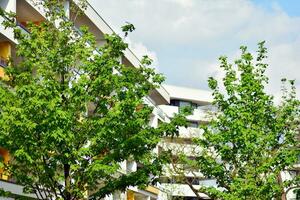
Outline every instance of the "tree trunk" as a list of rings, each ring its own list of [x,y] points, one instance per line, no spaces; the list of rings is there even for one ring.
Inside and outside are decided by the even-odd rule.
[[[286,196],[286,192],[284,187],[283,186],[281,196],[281,200],[287,200]],[[279,173],[278,178],[278,182],[282,187],[283,183],[281,173]]]
[[[71,184],[70,169],[70,165],[68,164],[64,164],[64,170],[65,186],[65,196],[64,194],[65,198],[63,199],[67,200],[71,200],[71,196],[70,189]]]

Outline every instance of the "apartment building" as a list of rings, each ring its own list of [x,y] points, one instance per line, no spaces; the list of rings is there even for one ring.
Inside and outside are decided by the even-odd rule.
[[[14,12],[17,16],[17,25],[21,31],[27,34],[31,34],[26,27],[28,22],[39,23],[47,19],[46,18],[43,9],[35,4],[33,4],[40,0],[1,0],[0,3],[1,8],[8,12]],[[104,44],[104,34],[111,34],[114,32],[110,26],[103,19],[92,6],[88,3],[86,9],[83,14],[77,17],[75,23],[75,29],[79,30],[78,28],[82,25],[88,26],[90,31],[96,36],[97,45],[100,46]],[[16,56],[16,46],[17,42],[14,37],[12,29],[5,29],[1,23],[5,20],[0,16],[0,75],[1,77],[5,76],[4,72],[4,68],[8,66],[8,61],[11,57],[15,62],[18,58]],[[160,192],[160,190],[154,186],[150,186],[145,189],[140,189],[137,187],[131,187],[124,193],[117,192],[114,194],[105,198],[107,199],[150,200],[157,199]],[[154,109],[151,120],[151,126],[157,126],[158,120],[162,120],[163,115],[160,108],[156,105],[169,104],[169,96],[165,89],[162,86],[161,88],[153,90],[149,96],[145,100],[146,103],[154,107]],[[13,178],[9,176],[6,172],[0,169],[0,188],[11,192],[17,196],[22,196],[32,198],[36,198],[35,194],[23,194],[23,187],[14,183]],[[120,59],[123,64],[130,67],[138,67],[141,65],[140,61],[130,49],[126,49],[124,56]],[[137,164],[133,161],[127,161],[122,163],[121,164],[120,173],[125,173],[137,170]],[[71,20],[74,14],[70,6],[78,6],[78,1],[72,1],[66,0],[64,3],[64,8],[67,16]],[[10,158],[8,151],[0,147],[0,156],[4,162],[8,162]],[[1,200],[4,197],[0,197]]]
[[[184,106],[192,107],[193,110],[191,115],[187,116],[188,123],[188,127],[181,127],[179,131],[179,136],[172,138],[166,138],[159,144],[159,148],[163,150],[170,150],[175,160],[165,167],[164,174],[160,179],[161,186],[164,191],[168,193],[170,199],[175,199],[192,200],[196,199],[193,192],[185,181],[188,180],[195,188],[199,188],[200,185],[215,185],[215,181],[203,177],[200,172],[187,170],[182,164],[176,162],[176,157],[180,154],[184,154],[192,159],[200,150],[198,147],[192,144],[192,139],[201,136],[202,132],[199,128],[199,124],[208,123],[209,119],[207,114],[209,110],[212,110],[211,101],[212,103],[212,96],[210,92],[203,90],[181,87],[168,85],[164,85],[170,96],[170,105],[160,105],[160,107],[170,120],[176,113],[177,115]],[[203,199],[208,198],[206,195],[202,194]]]
[[[205,91],[169,86],[165,86],[155,90],[145,99],[145,103],[154,107],[151,119],[151,125],[155,127],[161,122],[169,122],[174,113],[178,113],[181,106],[191,105],[197,107],[194,111],[193,115],[189,116],[190,125],[189,129],[181,128],[179,140],[183,139],[187,140],[191,137],[190,132],[196,136],[201,133],[196,128],[199,123],[205,122],[205,110],[200,110],[211,103],[211,98],[209,93]],[[168,183],[161,183],[158,187],[150,186],[143,190],[136,187],[131,187],[124,193],[118,192],[105,198],[107,200],[117,200],[121,199],[134,200],[152,200],[157,199],[164,200],[168,199],[168,195],[175,196],[192,196],[191,191],[189,191],[187,185],[181,184],[171,184],[172,186],[179,185],[178,189],[173,190]],[[0,4],[1,8],[7,11],[11,11],[17,13],[17,26],[24,32],[30,34],[26,27],[27,21],[38,23],[45,20],[43,10],[33,4],[32,0],[1,0]],[[99,46],[103,45],[103,35],[114,33],[111,28],[90,4],[88,4],[84,14],[78,17],[75,23],[76,30],[82,25],[88,26],[91,32],[95,35]],[[16,46],[17,42],[14,38],[12,30],[6,29],[0,24],[0,76],[4,76],[3,68],[7,67],[9,57],[17,61],[16,52]],[[15,184],[9,175],[0,169],[0,187],[19,196],[26,196],[32,198],[36,198],[34,194],[24,194],[22,186]],[[126,49],[125,53],[121,60],[126,65],[132,67],[137,67],[141,64],[139,60],[130,49]],[[137,170],[138,164],[134,161],[126,161],[121,164],[121,173],[125,173]],[[179,146],[184,147],[185,145],[179,142],[170,141],[166,138],[165,142],[154,151],[158,152],[160,148]],[[70,8],[70,2],[76,5],[76,1],[65,1],[65,10],[68,16],[72,16],[73,14]],[[0,154],[3,158],[5,162],[9,162],[9,152],[0,147]],[[1,18],[0,23],[4,20]]]
[[[192,159],[194,154],[201,150],[191,144],[192,138],[201,136],[202,132],[197,128],[200,124],[209,122],[207,115],[208,111],[214,109],[211,105],[212,97],[209,92],[202,90],[166,85],[153,91],[148,97],[144,99],[147,104],[153,106],[154,108],[151,118],[151,125],[157,127],[160,122],[168,122],[175,114],[180,112],[180,107],[191,106],[193,109],[193,114],[187,117],[189,123],[189,127],[180,127],[179,138],[165,138],[155,150],[158,154],[161,149],[170,150],[174,153],[174,157],[178,153],[183,153]],[[165,174],[160,178],[161,182],[156,186],[150,186],[145,189],[141,189],[137,187],[129,187],[125,193],[117,192],[105,198],[105,200],[119,200],[123,199],[132,200],[153,200],[157,199],[161,200],[178,199],[191,200],[195,199],[195,195],[188,185],[177,178],[180,174],[174,173],[174,167],[171,162],[170,165],[165,167]],[[24,32],[30,34],[26,27],[27,22],[31,21],[37,23],[46,20],[42,9],[34,5],[31,0],[1,0],[0,3],[1,8],[7,11],[11,11],[17,13],[17,26]],[[88,4],[84,14],[78,17],[75,23],[76,30],[82,25],[88,26],[90,30],[96,37],[98,46],[103,45],[103,35],[114,33],[111,28],[90,4]],[[17,61],[16,52],[16,47],[17,41],[14,39],[12,30],[6,29],[0,24],[0,76],[4,76],[4,68],[7,67],[9,57]],[[4,171],[0,169],[0,187],[15,194],[17,196],[23,196],[33,198],[37,197],[33,194],[24,194],[22,186],[15,184],[12,178]],[[183,175],[188,179],[195,188],[198,188],[202,185],[215,185],[215,181],[202,176],[200,172],[190,171],[183,171]],[[122,64],[132,67],[137,67],[141,65],[140,61],[130,49],[126,49],[124,55],[121,59]],[[134,161],[123,161],[121,165],[120,173],[126,173],[137,170],[138,164]],[[77,6],[77,0],[71,1],[65,1],[65,10],[68,17],[74,15],[70,8],[71,4]],[[10,159],[8,151],[0,147],[0,155],[3,159],[5,163]],[[203,199],[209,198],[205,195],[201,194]],[[4,20],[0,16],[0,23]],[[291,195],[290,199],[295,198]]]
[[[199,147],[192,144],[192,139],[194,138],[201,137],[203,131],[199,129],[199,125],[208,123],[211,119],[210,113],[218,110],[211,104],[213,100],[211,92],[203,90],[167,85],[163,85],[169,94],[170,98],[170,103],[167,105],[161,105],[157,106],[166,114],[166,120],[172,119],[173,115],[180,113],[181,109],[182,108],[187,106],[192,108],[192,115],[187,116],[188,126],[180,128],[178,137],[171,138],[171,137],[164,138],[162,142],[159,145],[159,150],[170,150],[174,158],[172,160],[165,168],[163,175],[160,178],[160,184],[161,190],[168,194],[165,198],[169,200],[199,200],[189,185],[193,185],[193,188],[198,189],[202,186],[210,186],[217,187],[216,181],[203,176],[201,172],[183,165],[183,164],[178,161],[177,156],[183,154],[190,159],[194,159],[197,154],[202,150]],[[296,176],[300,176],[300,164],[298,163],[293,166],[292,170],[288,171],[282,171],[281,176],[283,180],[290,180]],[[293,192],[294,189],[290,189],[286,188],[286,200],[299,200],[299,195]],[[200,193],[201,199],[210,199],[207,195]]]

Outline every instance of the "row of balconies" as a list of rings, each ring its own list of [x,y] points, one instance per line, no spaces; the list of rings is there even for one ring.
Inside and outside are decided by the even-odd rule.
[[[0,52],[0,63],[1,67],[8,67],[8,61],[11,57],[12,53],[12,47],[18,42],[13,39],[13,34],[8,30],[4,30],[0,24]],[[30,9],[30,12],[26,11],[27,13],[31,13],[34,15],[41,15],[35,10],[33,10],[33,7],[30,7],[28,1],[23,1],[17,0],[17,11],[16,9],[17,14],[21,12],[21,10],[26,10]],[[19,15],[17,19],[18,20],[17,25],[23,33],[28,34],[30,33],[26,27],[27,21],[21,17],[23,15]],[[165,117],[163,113],[156,105],[157,104],[150,99],[152,98],[146,98],[148,99],[147,103],[154,107],[154,114],[159,116],[161,119]],[[133,162],[125,162],[125,170],[120,170],[121,173],[127,173],[136,170],[136,164],[133,160]],[[10,181],[8,174],[2,169],[0,169],[0,179]],[[13,193],[18,194],[18,193],[22,194],[22,189],[18,192],[13,191],[16,186],[10,182],[5,182],[5,186],[6,189],[11,186]],[[137,188],[131,188],[134,193],[134,195],[132,199],[138,199],[134,197],[140,196],[142,191]],[[144,192],[150,192],[149,194],[153,192],[158,193],[156,188],[149,186]],[[74,29],[80,36],[80,30],[74,25]],[[4,76],[3,69],[0,68],[0,76]],[[103,41],[99,40],[98,39],[99,45],[103,45]],[[85,19],[83,23],[87,25],[89,22]],[[97,32],[96,28],[92,28],[91,31]],[[25,6],[26,8],[20,10],[21,6]],[[0,153],[0,156],[4,157],[5,154]],[[78,22],[77,24],[78,26],[83,25]],[[0,181],[0,185],[4,184],[4,182]],[[99,34],[97,33],[98,36],[104,33]],[[42,17],[41,20],[45,20]],[[155,197],[158,194],[154,194]],[[0,5],[3,6],[3,4]],[[35,18],[37,17],[32,17]]]
[[[111,34],[114,32],[111,28],[87,1],[88,5],[83,15],[78,15],[69,7],[77,7],[78,3],[76,0],[71,2],[67,0],[65,2],[66,20],[70,20],[74,22],[74,30],[80,35],[81,33],[78,27],[80,27],[83,25],[89,27],[90,32],[95,36],[97,46],[99,47],[104,44],[104,34]],[[40,7],[35,5],[33,2],[37,3],[40,0],[2,0],[0,4],[1,8],[9,12],[10,11],[17,13],[17,26],[21,29],[23,33],[30,33],[26,26],[29,21],[38,24],[46,19],[43,9]],[[167,91],[162,87],[153,90],[149,96],[155,101],[154,105],[164,104],[169,103],[169,95]],[[122,59],[120,59],[124,65],[129,66],[139,67],[141,64],[139,60],[133,53],[130,49],[125,49],[124,55]],[[0,25],[0,33],[4,35],[5,41],[9,41],[15,44],[18,42],[13,37],[14,35],[12,29],[4,29],[4,27]],[[0,61],[2,65],[7,66],[7,59],[4,55]],[[0,18],[0,23],[4,20]],[[2,40],[0,37],[0,43]],[[94,50],[97,52],[97,49]]]
[[[42,21],[45,19],[42,14],[35,9],[32,5],[29,0],[16,0],[16,5],[13,5],[14,0],[2,0],[0,4],[2,8],[4,8],[8,11],[12,11],[18,14],[17,21],[18,19],[17,26],[25,33],[30,33],[26,27],[26,21]],[[75,30],[80,34],[78,27],[82,25],[87,25],[90,27],[90,31],[95,34],[98,45],[103,45],[103,33],[112,33],[112,31],[106,23],[103,20],[93,21],[89,18],[97,19],[101,18],[95,10],[90,6],[88,8],[87,16],[85,15],[79,17],[75,24],[74,30]],[[8,59],[12,56],[12,52],[14,51],[13,43],[12,42],[17,43],[16,41],[12,40],[13,36],[9,30],[4,30],[2,26],[0,26],[0,32],[4,34],[4,37],[0,38],[0,66],[3,67],[7,67],[8,63]],[[167,120],[167,118],[172,118],[176,114],[180,113],[180,107],[169,105],[162,105],[158,106],[151,98],[146,98],[145,102],[154,107],[154,114],[158,116],[163,121]],[[206,123],[208,122],[210,117],[207,111],[210,109],[208,106],[201,106],[194,109],[192,114],[186,118],[190,121],[194,121]],[[201,129],[195,128],[187,128],[181,127],[179,133],[179,138],[187,138],[200,137],[202,133]],[[190,154],[196,149],[190,146],[182,148],[185,144],[172,144],[168,143],[168,148],[178,149],[183,148],[186,154]],[[123,61],[129,63],[140,65],[134,56],[134,55],[129,49],[125,53],[126,57]],[[127,163],[125,169],[129,171],[136,169],[136,164],[132,163]],[[0,179],[8,180],[9,178],[7,174],[0,169]],[[167,91],[161,91],[164,95],[163,99],[167,99]],[[4,75],[0,68],[0,77]],[[73,13],[70,13],[70,17],[72,17]],[[100,31],[99,26],[103,28]],[[3,158],[4,154],[0,152]],[[26,10],[25,15],[23,10]],[[27,14],[30,12],[31,16]],[[172,188],[174,185],[172,183]],[[177,185],[181,187],[178,183]],[[0,22],[4,19],[0,20]]]

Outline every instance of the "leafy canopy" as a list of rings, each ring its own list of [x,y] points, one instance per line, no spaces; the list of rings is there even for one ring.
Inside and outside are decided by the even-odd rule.
[[[102,36],[105,44],[99,47],[94,36],[86,27],[74,28],[74,22],[67,20],[61,1],[48,0],[40,2],[45,9],[47,19],[39,24],[28,23],[27,28],[31,34],[26,34],[16,25],[15,16],[1,11],[8,18],[4,23],[5,27],[13,28],[18,43],[17,48],[17,55],[19,59],[10,62],[10,66],[5,69],[6,78],[1,79],[0,86],[0,146],[10,151],[11,159],[9,163],[3,163],[8,174],[20,184],[24,185],[26,192],[36,193],[38,199],[83,199],[89,191],[89,196],[96,199],[112,193],[117,190],[123,191],[129,186],[146,186],[151,180],[150,175],[155,176],[160,172],[163,159],[152,154],[153,150],[163,135],[177,133],[177,123],[182,123],[180,118],[170,124],[163,124],[157,128],[153,128],[149,124],[153,107],[144,104],[144,98],[163,81],[163,77],[146,66],[152,62],[146,57],[142,62],[144,66],[134,67],[126,66],[120,62],[128,45],[122,41],[121,37],[115,34]],[[121,173],[120,163],[128,160],[137,160],[141,167],[135,172],[127,173]],[[134,29],[132,25],[127,25],[123,28],[126,35]]]
[[[287,191],[285,188],[299,186],[299,176],[292,180],[285,180],[283,176],[283,172],[288,173],[296,162],[299,155],[299,140],[296,139],[299,134],[299,101],[296,97],[294,81],[288,81],[290,86],[290,91],[287,87],[287,80],[283,79],[283,96],[281,104],[278,106],[274,105],[273,97],[265,92],[265,88],[268,82],[265,72],[268,66],[264,61],[267,56],[267,50],[264,46],[264,42],[260,42],[258,46],[257,56],[255,60],[252,54],[248,52],[246,47],[241,47],[241,58],[237,59],[234,64],[230,64],[224,56],[220,57],[221,68],[225,73],[223,80],[224,91],[221,89],[217,80],[213,78],[209,78],[209,86],[213,91],[214,100],[213,105],[217,107],[218,111],[213,117],[210,123],[202,126],[204,131],[203,136],[195,140],[195,144],[201,148],[201,152],[196,155],[197,159],[194,161],[187,161],[194,170],[200,170],[203,175],[216,180],[218,190],[214,187],[208,187],[202,186],[199,191],[193,188],[193,191],[202,192],[214,199],[235,200],[246,200],[258,199],[262,200],[271,199],[284,199]]]

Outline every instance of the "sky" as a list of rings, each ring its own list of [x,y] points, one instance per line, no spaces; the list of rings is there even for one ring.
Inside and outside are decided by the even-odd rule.
[[[137,30],[130,34],[128,41],[130,47],[138,57],[149,55],[154,61],[153,66],[166,77],[166,83],[176,85],[208,90],[207,81],[209,75],[221,80],[223,74],[219,67],[218,57],[225,55],[232,61],[238,58],[240,54],[239,46],[243,45],[248,46],[249,51],[255,53],[257,49],[257,43],[265,39],[268,50],[268,66],[267,74],[270,80],[266,91],[278,97],[280,96],[281,78],[296,79],[298,97],[300,92],[300,0],[88,0],[98,12],[116,32],[120,34],[120,27],[127,22],[133,23]]]

